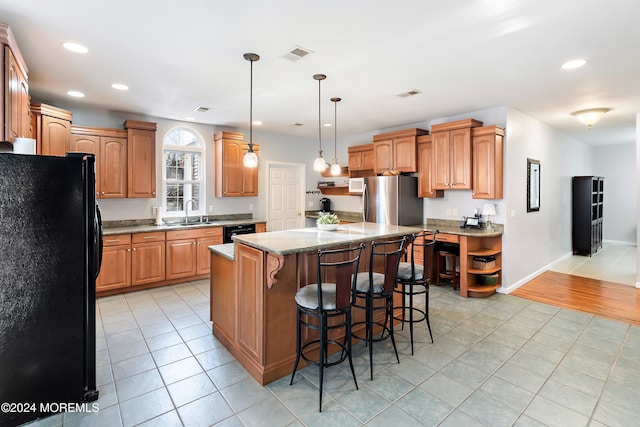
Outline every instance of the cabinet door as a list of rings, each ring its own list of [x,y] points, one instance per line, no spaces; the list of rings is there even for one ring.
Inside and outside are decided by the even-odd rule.
[[[24,133],[23,122],[29,120],[29,107],[27,103],[25,112],[25,96],[24,92],[26,89],[26,101],[28,102],[28,88],[26,76],[24,76],[21,69],[10,48],[5,45],[6,77],[6,84],[5,93],[7,97],[5,101],[5,107],[7,110],[5,114],[6,121],[4,134],[5,140],[13,142],[18,137],[30,137],[32,132]]]
[[[377,174],[392,170],[393,166],[393,140],[386,140],[384,141],[378,141],[374,143],[374,172]]]
[[[430,141],[423,143],[418,143],[417,148],[418,174],[418,197],[425,197],[430,198],[443,197],[445,193],[441,190],[433,190],[433,143]]]
[[[100,160],[99,169],[101,169],[100,176],[101,181],[100,186],[100,197],[105,198],[123,198],[127,197],[127,139],[123,138],[107,137],[100,137]]]
[[[197,239],[197,269],[196,271],[197,275],[209,274],[210,270],[210,252],[207,246],[222,244],[223,240],[222,235],[210,237],[200,238]]]
[[[64,120],[44,115],[42,117],[42,139],[41,144],[42,150],[41,154],[44,155],[65,156],[68,151],[83,151],[81,150],[73,150],[71,147],[71,139],[70,130],[71,124],[68,120]],[[87,152],[96,153],[93,151],[84,151]]]
[[[451,170],[449,183],[451,189],[471,189],[471,128],[451,130],[449,137]]]
[[[224,140],[223,141],[223,171],[222,175],[223,185],[223,197],[236,196],[241,196],[243,192],[243,171],[244,167],[242,161],[242,157],[244,153],[242,148],[243,142],[234,140]]]
[[[362,168],[362,153],[360,152],[352,152],[348,153],[348,165],[349,171],[361,170]]]
[[[433,155],[432,164],[433,168],[432,170],[433,188],[437,190],[444,190],[449,189],[450,161],[449,150],[449,131],[445,132],[437,132],[432,134]]]
[[[374,168],[374,153],[373,149],[368,149],[370,150],[365,150],[361,152],[361,162],[362,166],[361,169],[364,170],[373,170]]]
[[[158,241],[160,242],[140,243],[132,245],[132,281],[133,285],[138,285],[162,281],[165,279],[165,241]]]
[[[266,232],[267,230],[266,223],[257,223],[256,226],[256,233]]]
[[[488,199],[495,198],[495,184],[494,179],[495,163],[495,145],[489,136],[483,136],[474,138],[473,145],[473,198],[479,198]]]
[[[128,161],[130,165],[127,178],[128,185],[126,197],[133,198],[153,198],[156,194],[156,177],[155,166],[156,160],[155,139],[156,131],[138,129],[128,129]]]
[[[112,289],[126,288],[131,286],[131,245],[118,245],[116,246],[104,246],[103,251],[101,269],[96,284],[96,291],[102,291]]]
[[[100,148],[100,139],[98,136],[84,135],[78,135],[72,134],[70,137],[70,151],[75,152],[93,153],[96,157],[96,180],[95,184],[96,190],[96,197],[101,197],[102,190],[101,189],[101,173],[103,166],[101,165]],[[43,146],[44,148],[44,141]]]
[[[258,168],[245,168],[243,162],[244,154],[248,152],[248,145],[244,145],[242,149],[241,159],[240,159],[242,166],[242,179],[243,185],[242,192],[242,196],[258,196]],[[254,152],[258,155],[257,151],[254,146]]]
[[[416,155],[416,139],[413,135],[408,137],[396,138],[393,142],[393,161],[394,159],[393,169],[402,172],[417,172]]]
[[[166,241],[166,280],[196,276],[196,259],[197,255],[196,246],[196,239],[187,239],[183,240]]]

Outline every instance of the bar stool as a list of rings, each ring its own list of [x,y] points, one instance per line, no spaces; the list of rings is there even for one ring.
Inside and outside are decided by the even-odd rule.
[[[414,355],[414,349],[413,328],[414,324],[424,321],[426,321],[432,344],[433,338],[429,318],[429,284],[433,255],[433,248],[438,230],[434,232],[425,231],[413,234],[411,238],[411,250],[409,262],[400,262],[398,270],[398,284],[401,286],[394,291],[402,295],[402,311],[400,316],[395,316],[394,319],[402,322],[402,328],[406,322],[409,324],[410,339],[411,345],[411,354]],[[425,309],[423,310],[414,306],[414,296],[425,294]],[[422,259],[417,253],[416,248],[422,248]]]
[[[437,270],[436,273],[438,284],[443,280],[450,280],[454,290],[458,290],[459,286],[457,267],[457,262],[458,252],[453,248],[442,248],[437,252],[438,258],[436,265]]]
[[[318,251],[318,260],[317,283],[310,284],[299,289],[295,296],[297,310],[296,325],[296,358],[290,383],[292,386],[301,356],[307,363],[319,366],[319,411],[322,412],[322,400],[324,369],[338,364],[348,359],[355,386],[358,387],[352,360],[351,343],[352,339],[351,332],[352,318],[351,313],[352,291],[355,287],[355,274],[358,270],[359,260],[365,244],[361,244],[357,247],[353,248]],[[319,338],[302,343],[302,327],[312,330],[318,331]],[[329,332],[341,328],[345,330],[344,338],[342,342],[328,338]],[[337,346],[340,351],[340,357],[336,360],[329,361],[329,345]],[[313,359],[309,353],[319,351],[318,359]],[[313,319],[317,319],[315,323],[311,323]]]
[[[355,290],[352,306],[365,311],[365,320],[353,324],[352,326],[365,325],[365,336],[353,334],[354,337],[366,342],[369,349],[370,369],[370,379],[373,380],[373,342],[381,341],[390,337],[398,364],[399,359],[393,331],[393,295],[397,280],[398,267],[407,238],[390,241],[375,241],[371,243],[368,271],[355,274]],[[374,313],[380,310],[384,310],[385,317],[383,322],[374,320]],[[374,338],[374,327],[382,328],[379,338]],[[374,269],[382,272],[376,272]]]

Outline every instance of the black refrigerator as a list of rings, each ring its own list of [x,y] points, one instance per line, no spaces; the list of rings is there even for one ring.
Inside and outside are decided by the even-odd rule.
[[[0,426],[18,425],[60,410],[67,404],[83,405],[97,399],[95,355],[95,280],[99,272],[102,250],[102,224],[95,196],[95,158],[91,154],[71,153],[63,157],[27,155],[0,153],[0,403],[4,404],[0,414]]]

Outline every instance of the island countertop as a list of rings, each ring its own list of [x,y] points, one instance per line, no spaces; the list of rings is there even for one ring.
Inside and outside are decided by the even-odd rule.
[[[341,224],[336,231],[322,231],[315,227],[262,233],[232,236],[234,241],[272,254],[285,255],[339,246],[345,244],[358,243],[381,239],[405,236],[421,230],[421,227],[402,226],[360,222],[361,223]]]

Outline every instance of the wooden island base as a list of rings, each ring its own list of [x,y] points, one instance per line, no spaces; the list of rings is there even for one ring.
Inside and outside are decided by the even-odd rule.
[[[264,385],[290,374],[294,365],[296,349],[296,312],[295,295],[299,288],[317,281],[317,247],[301,249],[295,252],[282,254],[246,245],[236,240],[233,260],[211,250],[211,315],[213,334],[259,383]],[[415,232],[414,228],[395,226],[395,234],[377,234],[365,241],[360,234],[360,241],[332,244],[328,243],[323,248],[353,246],[376,239],[397,237]],[[368,242],[360,261],[360,271],[368,271],[369,246]],[[362,310],[353,310],[353,322],[364,321],[364,315]],[[364,326],[354,329],[354,333],[362,335]],[[336,339],[345,332],[336,330],[337,335],[329,337]],[[384,321],[384,314],[381,309],[379,321]],[[313,335],[305,335],[304,340],[313,339]],[[259,233],[265,235],[284,232]],[[399,298],[395,303],[400,306]]]

